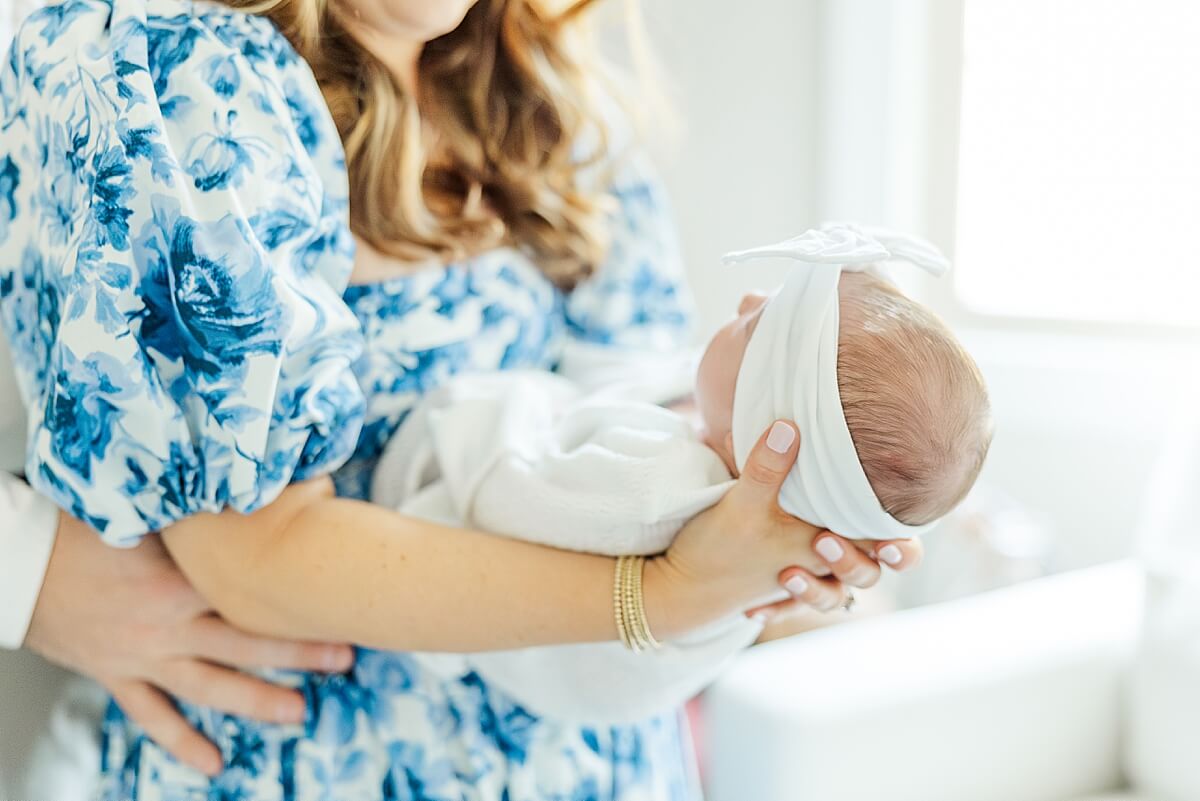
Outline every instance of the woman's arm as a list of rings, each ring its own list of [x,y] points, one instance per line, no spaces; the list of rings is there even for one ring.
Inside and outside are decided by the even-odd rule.
[[[246,630],[288,638],[345,641],[394,650],[473,651],[616,639],[611,600],[614,561],[610,558],[556,550],[466,529],[441,526],[365,503],[336,498],[325,480],[294,486],[270,506],[252,515],[197,515],[164,531],[164,541],[185,574],[225,619]],[[813,539],[822,532],[783,513],[776,503],[779,487],[798,452],[798,436],[780,453],[767,448],[763,435],[738,483],[719,504],[699,515],[685,527],[667,553],[646,562],[645,590],[649,620],[657,636],[672,637],[727,615],[780,597],[779,580],[790,565],[826,575],[831,569],[812,550]],[[844,590],[834,578],[813,582],[801,597],[804,602],[826,607],[840,603]],[[859,573],[870,559],[858,552],[833,573]]]
[[[334,497],[329,481],[321,480],[294,486],[267,508],[247,517],[229,513],[192,517],[163,532],[170,552],[197,589],[233,624],[253,632],[320,640],[319,632],[338,632],[341,639],[377,648],[403,650],[475,651],[567,642],[601,641],[616,638],[611,603],[613,559],[561,551],[420,520],[367,503]],[[674,625],[660,614],[653,624],[667,632]],[[650,580],[656,592],[664,587],[656,580]],[[672,604],[653,603],[657,611]]]

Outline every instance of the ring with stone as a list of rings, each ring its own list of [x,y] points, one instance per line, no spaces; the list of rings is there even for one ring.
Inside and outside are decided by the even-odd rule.
[[[852,612],[857,600],[854,591],[848,591],[846,599],[841,606],[842,610],[848,613]]]

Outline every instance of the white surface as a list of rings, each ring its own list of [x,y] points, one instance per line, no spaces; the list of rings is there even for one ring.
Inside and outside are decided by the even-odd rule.
[[[1014,331],[967,331],[964,343],[977,360],[988,381],[996,424],[995,438],[979,483],[998,487],[1049,523],[1057,552],[1056,565],[1067,569],[1131,556],[1139,526],[1146,479],[1153,465],[1159,443],[1168,435],[1172,409],[1178,397],[1181,376],[1200,371],[1200,348],[1151,340],[1133,342],[1114,337],[1036,334]]]
[[[0,335],[0,469],[19,473],[24,467],[25,418],[23,406],[17,387],[10,353],[6,337]]]
[[[98,727],[98,717],[104,701],[97,687],[49,665],[27,652],[0,651],[0,799],[29,799],[37,801],[81,801],[88,797],[85,787],[98,770],[98,749],[94,743]]]
[[[1195,757],[1200,751],[1200,514],[1196,501],[1196,488],[1200,486],[1200,392],[1181,394],[1181,415],[1152,475],[1142,548],[1148,566],[1145,631],[1133,674],[1127,759],[1136,784],[1173,801],[1194,801],[1200,797],[1200,764]]]
[[[1120,786],[1121,687],[1140,619],[1141,573],[1126,563],[1060,576],[981,596],[827,630],[751,651],[708,693],[711,801],[1054,801]]]
[[[0,553],[4,556],[0,561],[0,648],[16,649],[21,646],[33,613],[53,547],[58,519],[58,510],[50,501],[38,495],[16,477],[0,470]]]

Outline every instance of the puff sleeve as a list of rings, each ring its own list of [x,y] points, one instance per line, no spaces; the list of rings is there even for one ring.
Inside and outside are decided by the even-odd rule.
[[[352,265],[353,248],[346,220],[346,185],[340,142],[312,74],[268,21],[219,7],[159,0],[71,1],[33,14],[17,36],[0,87],[4,126],[0,139],[0,317],[10,341],[30,424],[26,469],[30,484],[100,532],[108,543],[125,546],[188,515],[231,508],[247,513],[268,503],[291,481],[331,471],[350,455],[361,424],[363,400],[350,368],[362,345],[357,322],[340,299]]]

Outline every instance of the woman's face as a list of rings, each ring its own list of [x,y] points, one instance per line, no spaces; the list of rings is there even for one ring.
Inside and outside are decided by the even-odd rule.
[[[402,38],[407,41],[429,42],[456,29],[468,12],[479,0],[343,0],[345,6],[358,24],[382,36]]]

